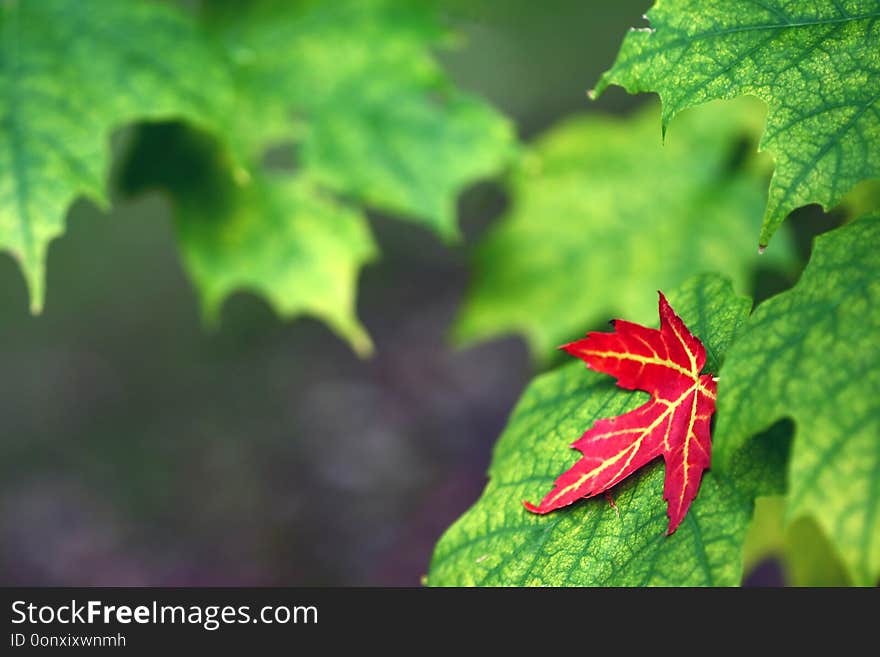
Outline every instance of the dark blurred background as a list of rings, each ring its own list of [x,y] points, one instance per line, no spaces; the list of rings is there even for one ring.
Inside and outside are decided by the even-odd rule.
[[[459,352],[447,344],[446,334],[467,285],[467,248],[505,208],[501,187],[487,183],[469,190],[459,202],[466,243],[449,249],[427,230],[386,217],[371,217],[383,258],[363,271],[358,312],[376,342],[377,356],[362,362],[321,324],[310,320],[281,321],[258,297],[240,293],[227,302],[219,329],[210,333],[200,323],[197,300],[182,271],[173,237],[169,200],[156,192],[128,200],[117,194],[109,215],[82,201],[71,208],[68,233],[50,248],[46,312],[36,319],[28,314],[23,282],[10,257],[0,257],[0,464],[0,582],[9,585],[418,585],[438,536],[480,495],[493,444],[533,370],[523,341],[509,338]],[[509,0],[505,2],[450,3],[450,17],[466,39],[461,50],[440,56],[459,86],[485,96],[515,121],[524,140],[574,111],[624,111],[647,99],[612,89],[595,104],[585,94],[612,60],[626,28],[639,22],[649,0],[606,2]],[[115,137],[115,152],[123,152],[127,130]],[[773,582],[772,568],[761,581]]]

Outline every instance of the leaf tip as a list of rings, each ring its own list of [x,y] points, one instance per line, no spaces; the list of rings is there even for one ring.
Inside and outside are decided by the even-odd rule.
[[[375,349],[373,341],[365,327],[354,317],[344,317],[340,318],[322,315],[321,318],[328,323],[337,335],[347,342],[357,357],[363,360],[369,359],[375,355]]]
[[[46,289],[45,285],[46,275],[43,262],[32,266],[28,265],[26,261],[21,260],[16,254],[12,254],[16,259],[22,268],[29,300],[29,312],[34,316],[41,315],[44,308]]]
[[[542,514],[545,512],[540,509],[540,507],[533,504],[526,500],[522,500],[523,505],[527,511],[537,514]]]
[[[767,246],[767,244],[759,244],[758,249],[758,251],[757,251],[759,255],[763,255],[765,253]]]
[[[668,508],[667,510],[667,514],[669,518],[669,523],[665,535],[668,537],[675,533],[683,519],[685,515],[681,515],[677,517],[672,514],[672,509]],[[685,509],[685,514],[687,511]]]
[[[658,302],[660,314],[662,320],[663,316],[670,312],[674,312],[671,307],[665,294],[660,290],[658,290]]]
[[[614,69],[613,67],[603,73],[595,84],[593,88],[588,90],[587,93],[588,98],[592,101],[597,100],[604,92],[609,85],[614,83],[611,78],[611,74]]]
[[[571,356],[578,358],[580,357],[580,348],[584,340],[585,339],[574,341],[560,346],[558,349],[566,353]]]
[[[437,231],[444,245],[448,247],[454,247],[460,245],[463,241],[463,235],[454,214],[450,221],[445,221],[438,225]]]
[[[30,299],[29,306],[29,310],[32,316],[37,316],[41,315],[44,308],[44,294],[32,293]]]
[[[375,355],[375,347],[369,335],[364,331],[350,338],[350,342],[353,349],[358,357],[365,360],[371,358]]]

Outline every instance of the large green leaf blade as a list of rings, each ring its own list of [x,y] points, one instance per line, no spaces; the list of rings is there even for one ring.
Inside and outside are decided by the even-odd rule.
[[[50,241],[63,233],[66,208],[80,194],[106,206],[105,182],[107,175],[110,131],[134,119],[180,117],[205,125],[214,123],[228,91],[224,70],[193,24],[167,6],[143,2],[41,0],[37,2],[7,2],[0,4],[0,125],[0,247],[11,252],[21,266],[29,288],[33,311],[39,311],[44,301],[45,260]]]
[[[626,119],[596,116],[578,117],[550,131],[531,148],[524,166],[511,178],[512,208],[477,246],[471,287],[454,329],[458,341],[469,342],[512,331],[524,333],[535,356],[546,360],[558,345],[576,338],[595,323],[616,315],[635,321],[649,321],[656,316],[656,304],[644,290],[673,288],[695,273],[720,269],[732,277],[738,290],[748,290],[756,265],[787,267],[794,258],[785,234],[777,248],[760,257],[752,239],[765,201],[765,179],[761,165],[754,160],[736,161],[743,143],[753,137],[762,117],[760,105],[752,100],[726,104],[719,103],[683,114],[681,138],[662,145],[656,133],[657,107],[651,106]]]
[[[864,218],[818,237],[809,263],[796,287],[759,305],[728,355],[719,382],[716,453],[722,465],[730,463],[749,438],[782,417],[793,417],[796,427],[790,466],[786,515],[791,521],[802,515],[813,515],[841,556],[856,584],[871,585],[880,577],[880,397],[876,394],[880,387],[880,252],[880,216]]]
[[[672,536],[665,536],[667,521],[663,491],[664,465],[658,460],[613,489],[616,510],[602,497],[583,501],[544,517],[530,514],[522,507],[522,499],[536,499],[551,486],[556,476],[576,459],[574,452],[566,448],[596,420],[632,410],[644,401],[644,395],[619,389],[609,377],[585,369],[581,363],[574,363],[538,377],[523,395],[495,449],[486,489],[477,503],[445,533],[436,547],[428,577],[430,585],[737,585],[742,575],[742,543],[752,512],[754,495],[781,490],[784,453],[780,444],[757,441],[738,459],[736,470],[721,477],[711,469],[705,474],[701,488],[684,522]],[[710,350],[709,367],[716,367],[748,312],[749,300],[735,295],[729,283],[712,275],[693,279],[669,296],[671,304]]]
[[[714,99],[753,94],[768,104],[767,126],[760,145],[777,161],[759,242],[766,245],[790,211],[810,203],[820,203],[827,209],[837,204],[850,189],[862,180],[880,177],[880,0],[740,1],[668,0],[657,3],[647,14],[651,28],[629,31],[612,68],[603,75],[594,92],[598,94],[610,84],[620,84],[630,92],[655,91],[662,97],[664,125],[680,110]],[[668,139],[678,139],[679,128]]]

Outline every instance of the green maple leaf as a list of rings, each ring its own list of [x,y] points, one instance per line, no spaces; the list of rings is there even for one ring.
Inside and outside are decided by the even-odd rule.
[[[43,305],[46,255],[50,241],[63,233],[66,207],[82,194],[105,207],[110,131],[135,119],[181,117],[206,125],[216,123],[216,108],[223,105],[228,86],[224,71],[194,26],[170,8],[146,2],[42,0],[0,2],[0,126],[0,247],[12,253],[21,266],[30,292],[32,310],[39,311]]]
[[[303,4],[268,2],[256,3],[243,12],[238,6],[207,14],[209,27],[228,54],[239,95],[229,140],[243,153],[259,154],[266,145],[283,138],[298,145],[298,163],[317,182],[341,195],[427,225],[449,240],[458,236],[455,206],[456,196],[466,185],[500,171],[513,155],[515,142],[512,125],[487,104],[454,88],[434,59],[430,48],[443,42],[447,34],[429,5],[395,0],[330,0]]]
[[[620,84],[630,92],[657,91],[663,102],[663,127],[681,110],[712,99],[754,95],[767,103],[769,111],[761,148],[773,154],[776,164],[759,243],[766,244],[791,210],[810,203],[819,203],[827,209],[837,204],[855,184],[880,175],[880,0],[745,1],[667,0],[658,2],[647,14],[651,28],[630,31],[612,68],[602,76],[594,93],[599,94],[610,84]]]
[[[551,130],[530,149],[524,166],[511,178],[512,208],[478,245],[473,264],[473,282],[454,329],[457,340],[467,342],[510,331],[523,332],[537,358],[549,357],[557,345],[580,336],[591,323],[615,315],[642,322],[656,316],[655,302],[644,290],[672,288],[696,272],[719,269],[732,276],[738,289],[747,289],[753,269],[758,263],[784,266],[791,263],[791,248],[785,235],[780,248],[760,257],[749,234],[757,226],[765,200],[766,179],[757,161],[734,162],[744,140],[754,136],[761,119],[760,107],[752,100],[726,104],[718,103],[683,114],[681,137],[662,146],[656,135],[657,107],[651,107],[625,119],[596,116],[579,117]]]
[[[707,471],[688,515],[673,536],[665,536],[668,521],[663,493],[664,467],[661,460],[649,465],[613,489],[616,510],[602,497],[585,500],[547,516],[537,516],[523,509],[522,499],[535,499],[551,487],[558,473],[577,459],[574,450],[567,454],[559,447],[578,438],[594,421],[635,409],[645,401],[647,395],[618,388],[610,378],[574,363],[538,377],[524,393],[494,451],[488,485],[478,502],[446,532],[436,547],[427,581],[432,585],[738,585],[742,574],[742,543],[751,518],[754,496],[781,490],[785,451],[782,441],[755,440],[739,455],[733,470],[722,475],[712,470]],[[729,282],[709,275],[692,279],[670,295],[670,302],[707,348],[707,369],[716,368],[748,313],[750,300],[735,295]]]
[[[728,355],[720,376],[717,423],[715,431],[716,462],[722,467],[731,462],[737,450],[754,434],[782,418],[793,417],[796,429],[789,469],[786,516],[790,521],[804,515],[813,515],[839,553],[855,584],[874,585],[880,575],[880,400],[880,341],[880,283],[876,274],[880,266],[880,216],[861,219],[817,238],[811,259],[797,286],[759,305]]]
[[[234,291],[249,291],[263,295],[282,316],[310,315],[324,321],[364,356],[372,350],[371,340],[355,316],[355,297],[359,268],[376,258],[377,250],[363,213],[323,195],[306,176],[293,177],[274,173],[257,173],[244,179],[237,178],[235,165],[215,140],[176,124],[144,127],[133,146],[134,154],[123,173],[122,186],[131,194],[152,186],[169,190],[174,206],[176,236],[186,269],[198,289],[207,323],[217,323],[223,300]]]

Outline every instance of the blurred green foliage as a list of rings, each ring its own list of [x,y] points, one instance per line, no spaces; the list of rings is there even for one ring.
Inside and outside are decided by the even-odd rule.
[[[758,265],[790,275],[794,270],[795,255],[785,234],[763,258],[758,253],[755,234],[765,200],[766,162],[753,156],[764,113],[761,105],[748,100],[699,108],[682,116],[678,130],[661,144],[658,107],[653,105],[625,118],[589,115],[566,121],[538,139],[510,181],[510,210],[477,245],[471,289],[454,328],[457,339],[468,342],[514,331],[524,334],[537,360],[546,361],[559,345],[581,336],[585,330],[613,316],[646,323],[657,313],[648,290],[669,290],[697,271],[720,271],[733,278],[737,291],[751,291]]]
[[[325,0],[305,2],[265,2],[207,4],[204,21],[209,35],[223,47],[236,93],[225,138],[244,159],[259,160],[267,147],[280,143],[297,145],[299,171],[335,194],[426,224],[448,240],[458,236],[455,199],[466,185],[502,170],[515,150],[512,125],[481,100],[458,90],[438,65],[430,49],[451,44],[450,35],[433,3],[396,0]]]
[[[208,313],[215,313],[224,296],[237,289],[260,290],[286,317],[305,312],[326,320],[360,352],[369,352],[369,339],[355,317],[354,291],[359,267],[374,255],[369,230],[356,209],[359,204],[411,217],[451,240],[458,236],[455,199],[464,186],[501,170],[516,151],[512,124],[481,100],[456,90],[429,50],[443,41],[447,32],[432,4],[387,0],[359,0],[303,2],[206,3],[195,15],[141,1],[125,4],[100,0],[87,3],[3,3],[1,47],[6,48],[0,82],[13,102],[4,106],[6,119],[0,126],[0,152],[8,157],[0,183],[0,196],[7,213],[0,216],[0,242],[18,256],[33,290],[33,308],[42,307],[44,261],[49,242],[63,231],[63,213],[80,193],[105,203],[106,146],[110,130],[130,121],[163,118],[184,118],[214,133],[220,153],[227,147],[229,163],[216,168],[208,158],[202,171],[186,170],[174,182],[175,199],[179,206],[178,227],[188,269],[203,298]],[[266,180],[263,159],[267,148],[297,148],[298,170]],[[221,177],[208,183],[224,197],[222,217],[206,223],[201,215],[219,210],[206,205],[203,184],[208,174]],[[276,250],[265,246],[276,235],[287,245]],[[67,53],[63,60],[45,57],[48,52]]]
[[[234,164],[214,139],[178,124],[155,124],[141,128],[136,137],[129,166],[123,170],[120,179],[123,189],[132,194],[156,187],[166,190],[174,202],[176,235],[184,264],[198,291],[207,323],[216,327],[224,300],[232,293],[245,290],[265,296],[282,315],[289,316],[304,312],[325,321],[362,356],[372,352],[371,340],[355,316],[355,299],[359,268],[376,257],[377,249],[365,217],[358,209],[341,203],[317,190],[315,182],[306,175],[291,176],[279,171],[255,171],[244,184],[236,180]]]

